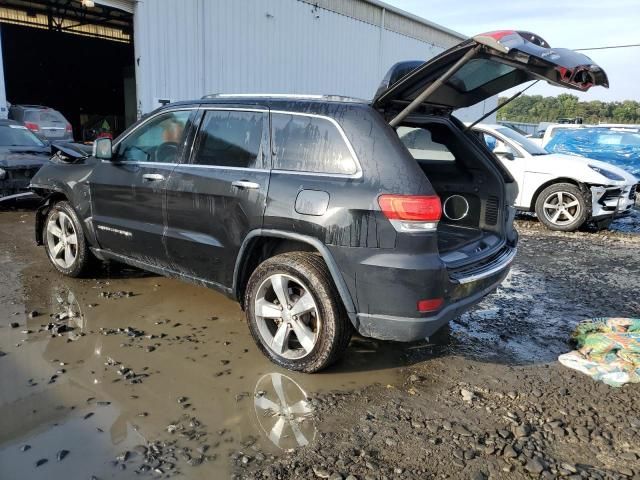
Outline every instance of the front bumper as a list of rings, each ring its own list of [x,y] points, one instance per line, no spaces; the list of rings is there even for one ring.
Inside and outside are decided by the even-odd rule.
[[[358,330],[361,335],[382,340],[390,340],[406,342],[421,340],[431,336],[450,321],[481,301],[485,296],[493,292],[502,282],[509,272],[511,264],[516,254],[516,248],[506,247],[502,252],[495,256],[492,260],[472,269],[462,270],[449,275],[453,295],[447,299],[447,305],[435,314],[419,318],[367,313],[357,313],[357,320]]]
[[[622,186],[591,186],[592,200],[592,213],[591,218],[595,220],[604,218],[615,215],[623,215],[629,213],[635,204],[637,191],[637,185],[626,185]]]

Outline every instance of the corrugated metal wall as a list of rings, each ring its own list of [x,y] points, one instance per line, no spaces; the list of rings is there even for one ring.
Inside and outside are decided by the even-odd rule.
[[[145,113],[158,106],[157,99],[180,100],[198,98],[207,93],[285,93],[338,94],[371,99],[384,74],[392,64],[400,60],[429,58],[441,51],[443,42],[451,45],[460,40],[433,28],[433,43],[431,43],[298,0],[180,0],[140,0],[136,5],[134,20],[134,33],[136,53],[136,70],[139,113]],[[394,30],[401,29],[396,18]],[[375,14],[371,13],[372,22],[376,20]],[[425,29],[419,31],[424,39]]]

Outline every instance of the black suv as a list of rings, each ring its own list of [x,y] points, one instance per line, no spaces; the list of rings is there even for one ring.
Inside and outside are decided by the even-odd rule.
[[[403,341],[423,339],[494,290],[504,278],[516,253],[517,235],[512,225],[517,186],[490,151],[450,113],[528,80],[542,78],[556,84],[584,90],[595,84],[606,84],[606,75],[584,55],[553,49],[533,34],[506,31],[477,36],[419,66],[409,63],[394,66],[372,102],[331,96],[219,95],[164,106],[130,128],[114,141],[98,139],[91,155],[64,145],[32,181],[32,189],[48,198],[36,215],[36,235],[57,270],[73,277],[86,272],[92,258],[117,261],[214,288],[238,300],[245,311],[250,330],[260,349],[277,365],[312,373],[326,367],[344,351],[355,328],[363,336]]]

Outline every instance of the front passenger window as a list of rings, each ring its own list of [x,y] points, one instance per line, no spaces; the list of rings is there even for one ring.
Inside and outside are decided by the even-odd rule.
[[[178,163],[186,131],[187,122],[191,111],[173,111],[158,116],[143,125],[128,136],[117,147],[117,161],[143,162],[166,163]]]

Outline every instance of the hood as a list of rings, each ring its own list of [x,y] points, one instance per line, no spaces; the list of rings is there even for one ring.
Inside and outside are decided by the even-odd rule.
[[[563,154],[559,153],[551,153],[548,155],[543,155],[546,159],[556,165],[556,162],[560,161],[564,163],[569,163],[578,167],[584,167],[589,168],[590,165],[612,172],[624,178],[624,181],[618,181],[607,179],[607,183],[624,185],[637,184],[640,180],[636,176],[621,168],[609,163],[576,155]],[[591,169],[589,169],[589,173],[599,174]],[[533,157],[537,159],[541,157]]]
[[[26,168],[39,167],[48,162],[50,154],[49,150],[44,150],[40,153],[35,153],[34,149],[28,149],[25,151],[13,151],[18,147],[11,147],[11,150],[4,149],[0,150],[0,168]]]
[[[608,86],[607,74],[587,56],[567,49],[553,48],[542,38],[530,32],[507,30],[477,35],[444,52],[425,63],[415,62],[404,62],[394,65],[385,77],[372,102],[373,106],[380,109],[403,108],[413,101],[428,88],[434,88],[422,104],[441,107],[450,111],[471,106],[508,89],[531,80],[543,80],[553,85],[587,92],[592,86]]]

